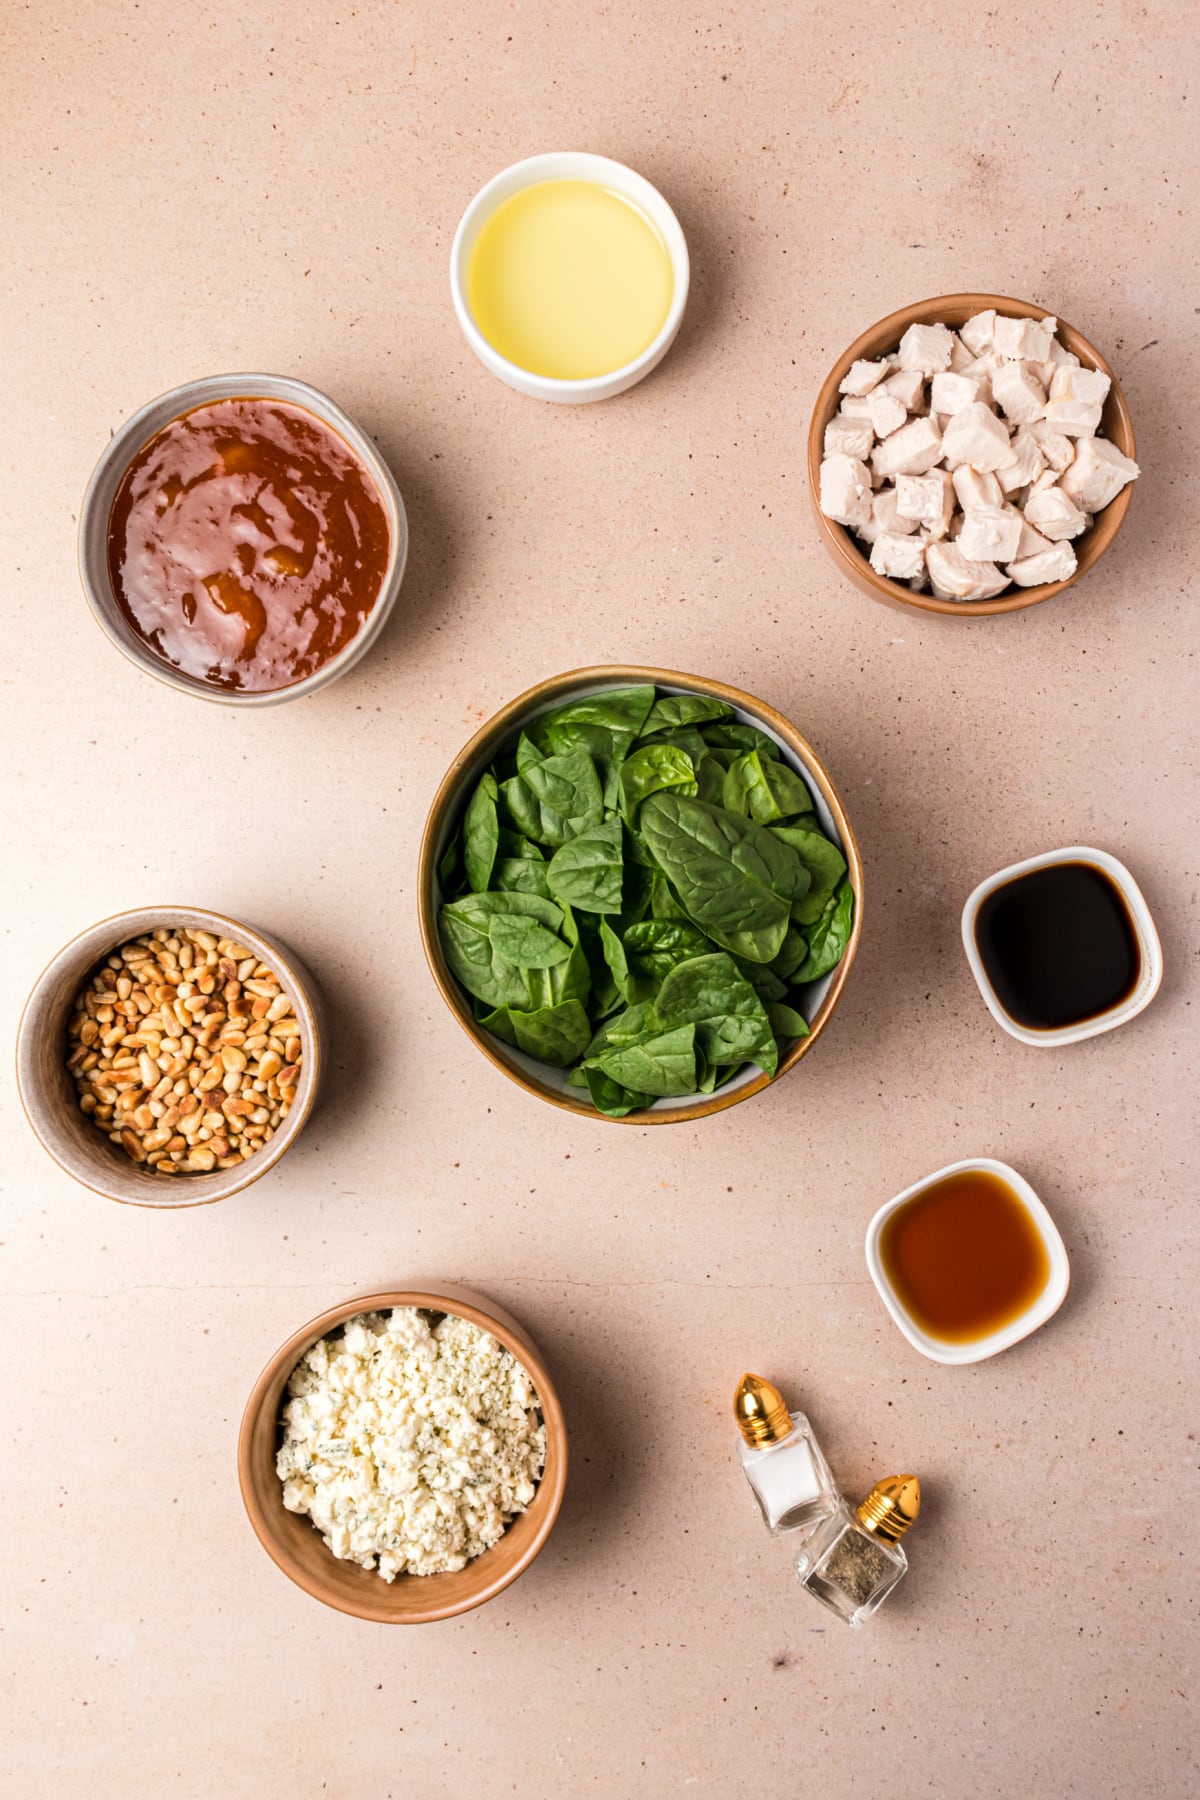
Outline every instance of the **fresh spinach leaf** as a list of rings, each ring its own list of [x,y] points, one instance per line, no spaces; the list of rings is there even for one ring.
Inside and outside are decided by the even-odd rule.
[[[620,775],[621,811],[627,823],[633,827],[641,803],[653,793],[672,788],[694,795],[697,790],[695,766],[686,752],[672,745],[653,744],[641,746],[630,753],[622,765]]]
[[[544,968],[528,968],[525,972],[529,996],[528,1010],[536,1010],[551,1007],[570,999],[587,1001],[591,987],[591,976],[589,962],[581,945],[573,943],[566,960]]]
[[[657,986],[673,968],[693,957],[712,951],[713,945],[697,927],[685,921],[648,920],[630,926],[623,934],[621,941],[629,970],[634,979]]]
[[[772,1029],[777,1038],[786,1040],[807,1037],[810,1033],[810,1028],[804,1016],[789,1005],[776,1002],[768,1005],[767,1010]]]
[[[656,700],[645,721],[641,735],[648,736],[654,733],[709,721],[725,720],[732,717],[732,710],[726,703],[700,695],[686,694],[663,696]]]
[[[589,826],[558,849],[548,864],[547,877],[552,895],[560,902],[584,910],[600,913],[620,913],[622,904],[623,870],[622,824],[615,818]]]
[[[771,972],[784,982],[791,981],[809,954],[807,937],[791,923],[788,928],[780,949],[769,965]]]
[[[497,806],[498,788],[494,777],[486,772],[476,787],[464,815],[462,840],[464,866],[471,889],[477,893],[485,892],[490,886],[499,843],[499,826]]]
[[[739,752],[756,750],[763,756],[772,760],[781,760],[785,754],[777,742],[756,727],[734,722],[726,722],[703,727],[703,735],[710,748],[732,750]]]
[[[509,1015],[517,1047],[527,1054],[555,1067],[566,1068],[582,1055],[590,1039],[591,1029],[586,1009],[578,999],[567,999],[557,1004],[529,1012],[512,1009]]]
[[[547,874],[547,865],[544,859],[535,860],[524,857],[505,857],[498,860],[495,867],[493,878],[496,887],[499,891],[531,894],[547,899],[551,898]]]
[[[852,929],[854,895],[847,876],[843,877],[818,920],[808,931],[809,952],[805,961],[797,971],[793,979],[798,983],[816,980],[836,967],[845,951]]]
[[[578,750],[536,763],[529,763],[522,772],[503,783],[503,793],[510,813],[519,830],[537,843],[556,849],[591,825],[600,823],[603,815],[602,791],[594,760],[586,751]]]
[[[805,783],[786,763],[763,758],[757,749],[740,754],[731,764],[724,778],[723,803],[729,809],[748,816],[763,824],[770,824],[786,817],[811,811],[812,801]]]
[[[659,1098],[683,1096],[695,1092],[696,1080],[695,1024],[687,1023],[667,1032],[650,1032],[631,1043],[605,1049],[595,1060],[602,1072],[623,1087]]]
[[[777,954],[785,936],[792,902],[809,890],[809,875],[793,851],[753,821],[686,796],[658,793],[643,804],[639,821],[645,841],[690,918],[720,946],[751,961],[768,962]]]
[[[655,1095],[637,1092],[621,1085],[597,1067],[585,1067],[580,1072],[580,1085],[586,1085],[593,1103],[601,1113],[614,1118],[620,1118],[635,1110],[641,1110],[652,1105]]]
[[[695,1024],[697,1046],[710,1064],[720,1065],[754,1060],[767,1075],[775,1074],[778,1058],[776,1042],[763,1002],[726,953],[716,953],[695,957],[678,965],[666,976],[654,1002],[655,1017],[664,1030],[687,1023]]]
[[[846,860],[839,848],[814,826],[801,824],[774,825],[770,828],[780,840],[794,849],[810,873],[812,884],[808,893],[793,906],[793,916],[797,923],[804,925],[816,923],[847,867]]]

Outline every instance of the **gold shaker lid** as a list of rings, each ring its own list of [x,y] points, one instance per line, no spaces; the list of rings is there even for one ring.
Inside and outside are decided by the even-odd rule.
[[[876,1482],[872,1489],[856,1509],[856,1517],[864,1530],[892,1542],[897,1542],[918,1517],[921,1500],[920,1485],[917,1475],[908,1474],[884,1478]]]
[[[752,1448],[760,1448],[785,1438],[794,1430],[787,1405],[781,1393],[769,1380],[747,1372],[739,1382],[734,1401],[734,1414],[745,1442]]]

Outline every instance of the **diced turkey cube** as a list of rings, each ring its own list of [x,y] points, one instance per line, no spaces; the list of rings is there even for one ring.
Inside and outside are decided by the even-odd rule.
[[[967,508],[957,543],[964,557],[971,561],[979,562],[988,560],[1003,563],[1017,557],[1023,517],[1014,507],[1004,505]]]
[[[1044,360],[1048,358],[1057,326],[1057,319],[1049,315],[1039,321],[1023,318],[1013,318],[997,314],[991,345],[998,355],[1015,360]]]
[[[899,516],[896,489],[889,486],[875,492],[872,501],[870,518],[856,528],[858,536],[868,543],[873,543],[884,531],[898,536],[917,531],[917,521]]]
[[[1026,362],[1007,362],[995,372],[992,381],[993,398],[1009,419],[1018,424],[1029,424],[1042,417],[1047,398],[1045,390]]]
[[[874,391],[867,397],[870,422],[877,437],[883,439],[903,426],[908,416],[907,410],[900,400],[886,392]]]
[[[917,522],[927,527],[934,538],[945,537],[954,509],[955,496],[951,478],[947,471],[938,469],[920,476],[899,475],[896,482],[897,512],[902,518]]]
[[[1069,466],[1075,455],[1075,447],[1070,438],[1043,419],[1030,426],[1029,431],[1037,443],[1049,467],[1059,473]]]
[[[902,474],[922,474],[941,459],[943,448],[942,435],[930,417],[918,417],[890,435],[883,443],[876,446],[871,459],[876,481],[883,481]]]
[[[883,390],[897,399],[910,412],[918,411],[923,406],[924,396],[925,378],[921,371],[915,370],[898,370],[889,376],[883,384]]]
[[[931,411],[944,416],[956,414],[980,398],[979,384],[965,375],[946,370],[934,375],[931,385],[930,403]]]
[[[1060,486],[1053,484],[1042,486],[1040,479],[1030,492],[1025,504],[1024,513],[1027,520],[1045,536],[1055,542],[1075,537],[1086,528],[1088,520],[1085,513]]]
[[[967,347],[957,333],[952,333],[952,344],[950,366],[950,372],[961,373],[975,358],[975,352]]]
[[[994,330],[997,316],[994,309],[989,309],[971,317],[958,331],[963,344],[979,358],[992,348]]]
[[[1103,405],[1111,387],[1111,379],[1104,371],[1089,369],[1079,366],[1064,366],[1056,369],[1050,388],[1050,398],[1068,398],[1090,404]]]
[[[996,479],[1005,493],[1011,493],[1034,482],[1046,469],[1046,460],[1037,439],[1028,428],[1020,428],[1011,441],[1012,460],[1002,465],[996,472]]]
[[[861,459],[868,457],[874,442],[875,435],[870,419],[855,419],[836,414],[826,427],[823,442],[823,452],[826,457],[840,454]]]
[[[985,403],[976,401],[951,417],[947,425],[942,442],[946,464],[952,469],[967,463],[981,471],[993,471],[1012,458],[1007,427]]]
[[[968,465],[962,465],[954,471],[952,478],[954,489],[960,504],[965,509],[988,505],[1000,506],[1003,499],[1003,490],[996,474],[982,472]]]
[[[859,459],[845,454],[836,454],[825,459],[820,466],[820,509],[826,516],[848,527],[855,527],[869,520],[871,511],[872,487],[870,473],[865,463]]]
[[[856,397],[864,396],[874,389],[894,366],[894,358],[886,357],[875,361],[861,360],[855,361],[839,385],[839,393]]]
[[[1083,511],[1094,513],[1107,506],[1127,483],[1135,479],[1140,472],[1137,464],[1106,439],[1084,437],[1079,440],[1075,458],[1060,478],[1060,486]]]
[[[1022,514],[1021,533],[1016,552],[1016,559],[1020,559],[1054,549],[1054,545],[1025,520]]]
[[[910,580],[922,576],[925,571],[925,546],[918,537],[883,532],[874,542],[870,555],[871,566],[879,573],[893,579]]]
[[[847,396],[843,399],[839,408],[840,416],[859,419],[869,419],[869,405],[866,397]]]
[[[924,324],[914,323],[902,336],[899,347],[899,362],[902,369],[918,370],[924,375],[930,376],[949,367],[953,348],[953,333],[943,324]]]
[[[1077,368],[1081,366],[1079,358],[1055,337],[1051,343],[1047,359],[1057,367],[1072,367]]]
[[[982,402],[991,403],[993,396],[992,380],[1001,359],[995,357],[989,352],[973,361],[961,372],[965,377],[974,381],[979,389],[978,398]]]
[[[989,561],[977,562],[967,559],[955,543],[930,543],[926,550],[926,562],[934,593],[939,597],[966,600],[986,599],[1002,592],[1008,584],[1007,578],[994,563]]]
[[[1010,563],[1007,572],[1013,582],[1022,587],[1029,587],[1069,579],[1075,572],[1077,564],[1076,554],[1069,542],[1059,542],[1044,551],[1026,556]]]
[[[1094,435],[1100,424],[1102,413],[1102,404],[1083,401],[1070,397],[1063,396],[1050,399],[1047,403],[1044,414],[1045,420],[1064,435],[1077,438]]]
[[[1103,405],[1111,385],[1111,379],[1101,371],[1087,369],[1081,366],[1063,366],[1056,370],[1045,412],[1046,421],[1062,431],[1065,435],[1077,437],[1091,435],[1099,428]]]

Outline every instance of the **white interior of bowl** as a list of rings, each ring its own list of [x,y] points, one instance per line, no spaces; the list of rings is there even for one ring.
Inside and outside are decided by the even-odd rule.
[[[580,684],[529,714],[504,745],[476,758],[464,766],[462,788],[464,806],[473,788],[494,758],[515,744],[519,731],[532,720],[569,702],[600,693],[637,685],[628,679],[616,679]],[[811,770],[763,719],[748,709],[733,707],[736,721],[755,726],[778,744],[789,766],[804,778],[823,830],[844,852],[845,848],[830,810]],[[577,1101],[582,1092],[567,1085],[564,1072],[538,1061],[477,1025],[476,1029],[489,1038],[498,1055],[535,1082]],[[811,1026],[819,1014],[836,973],[836,969],[807,987],[801,1011]],[[434,860],[434,907],[439,910],[443,899],[437,871],[449,842],[461,822],[462,806],[446,822],[436,844]],[[760,1072],[756,1064],[745,1065],[716,1091],[726,1095],[758,1078]],[[696,1095],[655,1100],[646,1111],[668,1112],[696,1105]],[[674,695],[700,692],[685,686],[657,683],[657,692]]]

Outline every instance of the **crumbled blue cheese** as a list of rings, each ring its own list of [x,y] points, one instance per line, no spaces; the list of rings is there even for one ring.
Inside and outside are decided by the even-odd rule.
[[[308,1350],[290,1377],[283,1413],[283,1440],[276,1459],[285,1508],[309,1516],[336,1557],[376,1570],[389,1582],[404,1572],[423,1575],[459,1570],[498,1540],[513,1516],[529,1506],[545,1461],[545,1433],[533,1384],[518,1360],[490,1334],[451,1314],[432,1327],[418,1308],[359,1314]]]

